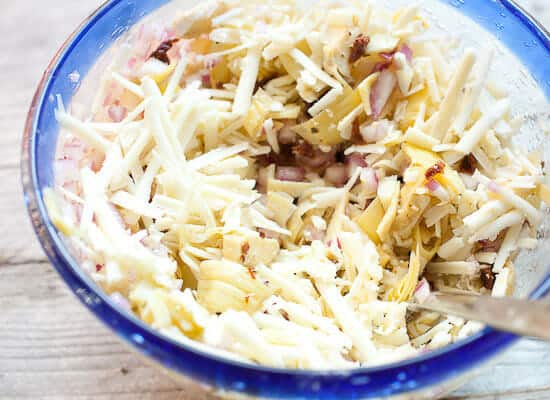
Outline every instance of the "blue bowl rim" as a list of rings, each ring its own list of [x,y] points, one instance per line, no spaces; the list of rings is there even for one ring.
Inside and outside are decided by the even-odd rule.
[[[191,347],[161,334],[133,315],[120,310],[114,303],[77,264],[70,254],[58,232],[51,222],[46,211],[38,182],[36,160],[37,147],[35,139],[40,112],[46,99],[44,95],[55,77],[55,72],[58,67],[78,43],[79,38],[111,9],[124,0],[108,0],[82,22],[63,44],[49,64],[35,92],[26,121],[22,147],[21,173],[25,200],[33,227],[50,261],[74,293],[92,313],[115,333],[141,353],[148,353],[159,362],[172,369],[192,375],[191,371],[183,365],[176,363],[169,364],[161,357],[174,351],[192,354],[209,362],[213,361],[234,368],[241,368],[243,373],[253,372],[280,375],[281,377],[312,378],[324,378],[347,379],[358,376],[401,373],[411,367],[421,364],[437,363],[453,357],[457,360],[453,374],[461,373],[488,359],[511,344],[518,338],[514,335],[487,328],[471,336],[444,347],[400,361],[373,367],[361,367],[350,369],[318,370],[301,370],[270,367],[237,361]],[[550,53],[550,34],[530,15],[512,0],[498,0],[539,38]],[[540,298],[550,292],[550,277],[546,277],[543,281],[531,294],[531,298]],[[415,389],[426,387],[439,382],[441,375],[435,374],[437,379],[424,379]],[[475,356],[460,363],[459,351],[469,355],[469,350],[480,352]],[[150,346],[169,346],[152,354],[146,348]],[[378,390],[382,388],[366,384],[364,388]],[[406,388],[397,388],[392,394],[404,392]]]

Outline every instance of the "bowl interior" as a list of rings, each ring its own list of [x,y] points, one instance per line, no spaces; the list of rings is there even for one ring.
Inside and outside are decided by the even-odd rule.
[[[85,303],[120,335],[165,365],[204,379],[203,367],[207,370],[216,356],[208,356],[196,349],[176,362],[173,352],[182,352],[182,346],[159,336],[135,318],[115,309],[94,283],[79,269],[59,234],[48,219],[42,199],[42,190],[53,184],[53,166],[59,128],[54,117],[56,95],[60,95],[66,107],[71,106],[77,114],[89,106],[103,69],[109,62],[109,54],[117,39],[144,17],[170,21],[176,9],[186,9],[196,4],[197,0],[149,0],[145,1],[115,0],[105,5],[70,38],[47,70],[29,114],[23,153],[23,179],[31,216],[46,252],[64,278]],[[519,11],[507,0],[425,0],[422,7],[432,27],[430,35],[460,38],[462,42],[457,52],[464,47],[472,47],[483,53],[491,49],[494,53],[492,75],[498,77],[496,83],[510,93],[515,115],[529,115],[520,133],[516,138],[517,144],[528,150],[540,149],[547,166],[550,166],[550,147],[544,140],[545,112],[550,94],[550,42],[541,30],[537,30],[533,22]],[[385,394],[401,392],[436,382],[447,375],[438,370],[437,363],[447,360],[454,366],[449,372],[458,373],[498,350],[511,340],[511,336],[488,330],[478,335],[416,359],[383,367],[328,374],[333,384],[340,382],[330,391],[369,389],[373,395],[377,388],[386,390],[397,378],[397,374],[406,370],[414,377],[415,385],[395,387]],[[329,380],[320,379],[327,373],[280,371],[261,367],[241,365],[237,374],[234,363],[224,361],[227,366],[211,376],[210,383],[237,390],[251,390],[248,386],[234,387],[233,382],[244,382],[249,373],[266,378],[253,389],[263,393],[267,383],[288,379],[289,385],[264,394],[281,397],[299,390],[315,393],[315,382],[325,385]],[[550,259],[550,214],[545,212],[545,219],[539,230],[539,245],[536,250],[521,252],[516,261],[517,296],[526,296],[543,282],[547,283],[547,266]],[[350,380],[357,374],[370,377],[350,386]],[[391,6],[409,5],[409,0],[392,0]],[[192,356],[197,370],[192,371],[182,363],[189,362]],[[452,364],[454,356],[458,357],[460,351],[464,352],[463,361]],[[540,295],[548,289],[546,285],[535,294]],[[417,375],[420,371],[424,375],[421,380]],[[379,373],[376,384],[372,380]],[[184,346],[186,352],[191,346]]]

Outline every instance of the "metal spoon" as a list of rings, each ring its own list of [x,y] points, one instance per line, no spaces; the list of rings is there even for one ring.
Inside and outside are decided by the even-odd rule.
[[[427,310],[444,314],[448,314],[484,323],[499,330],[505,331],[524,336],[531,336],[550,341],[550,302],[525,300],[511,297],[503,297],[499,298],[472,294],[433,292],[421,303],[409,303],[408,308],[413,311]]]

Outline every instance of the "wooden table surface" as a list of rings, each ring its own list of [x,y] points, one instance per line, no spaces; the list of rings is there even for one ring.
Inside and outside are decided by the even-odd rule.
[[[0,181],[0,297],[0,399],[164,399],[203,400],[212,398],[191,387],[179,387],[161,373],[146,365],[123,345],[77,301],[47,261],[31,229],[23,203],[19,175],[19,153],[24,120],[33,92],[43,70],[54,53],[75,26],[98,5],[99,0],[23,0],[15,1],[1,0],[0,25]],[[522,340],[505,353],[496,365],[451,395],[448,399],[550,399],[550,345],[534,341]],[[550,0],[517,0],[550,26]]]

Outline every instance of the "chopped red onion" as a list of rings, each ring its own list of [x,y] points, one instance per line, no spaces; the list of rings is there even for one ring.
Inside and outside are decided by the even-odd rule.
[[[125,106],[119,105],[112,105],[108,107],[108,115],[110,119],[114,122],[120,122],[126,117],[127,113],[127,109]]]
[[[440,186],[439,182],[438,182],[435,180],[431,179],[427,181],[426,185],[430,192],[433,192],[439,188]]]
[[[432,194],[442,201],[446,201],[449,200],[449,195],[446,189],[442,186],[436,180],[432,179],[431,179],[427,181],[426,185]]]
[[[392,61],[394,54],[394,52],[383,52],[379,55],[386,61]]]
[[[361,172],[360,179],[363,184],[364,184],[365,188],[369,193],[373,193],[377,191],[379,182],[378,177],[375,170],[373,168],[367,167],[369,168],[364,168]]]
[[[306,238],[307,239],[311,241],[320,240],[318,241],[323,241],[325,237],[325,231],[317,228],[315,226],[311,226],[304,230],[304,234]]]
[[[305,169],[301,167],[287,166],[278,166],[276,170],[275,177],[280,180],[285,181],[294,181],[299,182],[304,180],[305,176]]]
[[[296,133],[291,130],[290,126],[292,125],[287,122],[284,123],[284,124],[278,132],[278,139],[279,143],[284,144],[292,144],[296,142],[297,138],[297,137]]]
[[[205,68],[210,69],[214,68],[214,67],[220,63],[221,59],[221,57],[210,57],[205,59]]]
[[[394,73],[388,70],[383,70],[380,74],[377,80],[374,84],[372,90],[370,94],[370,100],[373,117],[376,119],[379,117],[384,107],[388,101],[395,87],[397,80]]]
[[[138,61],[136,57],[132,57],[128,60],[127,64],[127,68],[131,71],[135,71],[135,67],[136,67]]]
[[[258,169],[258,173],[256,181],[256,188],[259,192],[264,193],[267,187],[269,175],[268,173],[269,169],[266,167],[267,168],[262,168]]]
[[[499,186],[494,181],[490,181],[488,184],[488,190],[494,193],[498,193],[500,190]]]
[[[63,146],[62,151],[62,158],[66,160],[73,160],[77,162],[83,158],[85,153],[85,149],[83,145],[79,140],[75,143],[68,143]]]
[[[380,72],[387,69],[391,64],[391,60],[385,60],[382,62],[376,63],[373,68],[371,72],[372,73]]]
[[[399,50],[402,54],[404,54],[408,62],[411,63],[413,58],[413,51],[411,47],[404,43],[405,44],[402,44]]]
[[[113,301],[115,305],[123,309],[123,310],[130,311],[131,307],[129,302],[123,295],[118,292],[112,292],[110,296]]]
[[[54,164],[54,169],[56,178],[58,183],[63,186],[72,184],[73,182],[77,182],[79,179],[79,173],[78,162],[76,158],[68,158],[66,159],[56,160]]]
[[[353,173],[356,167],[360,167],[363,168],[368,166],[368,165],[363,154],[356,152],[350,154],[345,157],[345,162],[350,168],[350,175]]]
[[[429,297],[431,292],[429,282],[424,278],[422,278],[418,283],[414,291],[414,297],[417,302],[421,304]]]
[[[386,120],[380,120],[367,125],[362,125],[360,128],[360,133],[362,137],[366,143],[375,143],[381,140],[386,137],[391,127],[390,123]]]
[[[326,170],[324,175],[324,179],[328,182],[338,187],[344,186],[349,177],[348,167],[344,164],[340,163],[336,163],[336,164],[329,166]]]

